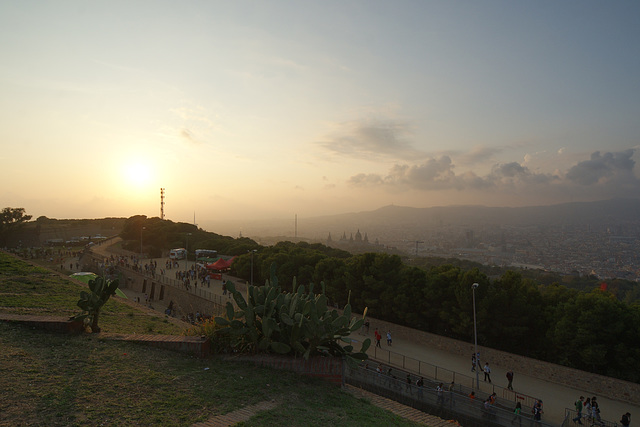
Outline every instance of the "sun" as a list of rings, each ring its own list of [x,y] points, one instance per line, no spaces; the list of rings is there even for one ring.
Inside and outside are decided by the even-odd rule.
[[[127,164],[124,168],[124,176],[126,180],[128,185],[142,186],[146,185],[150,180],[151,174],[151,170],[148,164],[141,162],[134,162]]]

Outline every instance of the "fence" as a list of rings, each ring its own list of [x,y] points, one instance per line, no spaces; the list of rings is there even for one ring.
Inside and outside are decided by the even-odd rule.
[[[565,410],[565,418],[562,427],[571,426],[577,426],[581,424],[573,421],[575,419],[580,419],[580,420],[585,427],[616,427],[622,425],[615,422],[600,419],[596,419],[589,414],[583,412],[581,417],[579,418],[577,411],[567,408]]]
[[[448,384],[453,382],[471,390],[476,390],[490,394],[495,392],[498,396],[506,401],[513,402],[520,402],[523,408],[532,408],[537,399],[535,397],[515,392],[506,388],[489,383],[482,382],[476,383],[476,378],[468,375],[463,374],[422,361],[407,356],[374,346],[370,346],[367,352],[371,359],[384,362],[390,365],[398,367],[424,377]]]
[[[111,262],[109,258],[91,252],[87,254],[94,271],[99,274],[104,274],[108,268],[114,268],[120,277],[124,273],[132,273],[140,276],[144,278],[143,289],[147,285],[146,281],[149,280],[152,284],[165,285],[170,286],[181,291],[204,299],[213,302],[220,312],[223,310],[227,302],[231,302],[237,308],[237,304],[229,292],[227,295],[218,295],[209,287],[200,285],[199,287],[195,282],[187,288],[181,280],[172,278],[165,274],[153,273],[133,266],[115,262]],[[242,283],[235,283],[236,289],[242,292],[246,290],[246,286]],[[147,293],[145,289],[142,293]],[[209,286],[215,286],[215,283]]]
[[[470,390],[458,384],[452,391],[436,391],[436,382],[426,381],[424,387],[418,387],[415,382],[416,376],[408,373],[411,384],[405,379],[407,372],[396,372],[392,374],[380,373],[373,369],[361,366],[356,368],[346,367],[345,381],[350,384],[364,389],[428,413],[447,419],[455,419],[466,427],[495,426],[523,426],[527,427],[531,425],[550,427],[554,425],[543,421],[534,421],[530,413],[523,408],[521,415],[515,415],[512,408],[502,407],[500,403],[485,406],[485,399],[478,395],[473,399],[469,397]]]

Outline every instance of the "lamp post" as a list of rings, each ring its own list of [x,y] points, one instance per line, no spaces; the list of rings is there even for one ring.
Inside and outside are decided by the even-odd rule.
[[[255,252],[258,252],[255,249],[250,251],[251,257],[251,264],[250,279],[250,283],[252,287],[253,285],[253,256]]]
[[[146,228],[147,227],[141,227],[140,236],[140,259],[142,259],[143,250],[143,246],[142,233]]]
[[[477,287],[478,289],[479,283],[473,283],[471,287],[472,288],[473,304],[473,309],[474,331],[474,337],[475,359],[476,367],[475,365],[476,377],[476,387],[480,388],[479,387],[479,370],[480,368],[478,364],[478,358],[477,335],[476,313],[475,300],[475,291]]]
[[[192,234],[190,233],[186,233],[186,246],[185,251],[186,249],[185,260],[185,272],[188,271],[188,237]]]

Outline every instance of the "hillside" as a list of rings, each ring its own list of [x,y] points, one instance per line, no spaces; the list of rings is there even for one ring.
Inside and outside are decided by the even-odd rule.
[[[524,227],[549,227],[553,226],[582,225],[602,226],[606,224],[614,224],[637,223],[640,216],[640,199],[611,199],[593,202],[574,202],[554,205],[521,207],[453,206],[420,208],[390,205],[375,210],[314,217],[298,217],[297,229],[299,238],[318,239],[326,239],[330,232],[335,239],[346,232],[348,236],[358,230],[369,233],[370,238],[380,235],[396,235],[396,239],[410,239],[417,233],[433,229],[451,227],[482,227],[501,226]],[[235,236],[241,229],[243,235],[254,238],[265,236],[285,236],[294,237],[295,229],[293,218],[286,219],[257,220],[249,222],[221,222],[209,221],[205,226]]]

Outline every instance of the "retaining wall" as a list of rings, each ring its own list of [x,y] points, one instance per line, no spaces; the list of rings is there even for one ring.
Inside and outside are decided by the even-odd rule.
[[[242,355],[230,357],[227,360],[233,360],[253,363],[259,366],[267,366],[272,368],[294,372],[301,375],[305,375],[324,379],[338,385],[344,384],[344,362],[341,358],[335,357],[314,357],[307,360],[303,358],[296,358],[273,355],[260,354],[258,355]]]
[[[67,318],[56,316],[41,316],[31,315],[9,314],[0,314],[0,320],[3,321],[15,323],[32,326],[37,328],[55,332],[62,333],[79,334],[84,332],[84,326],[82,321],[72,321]]]

